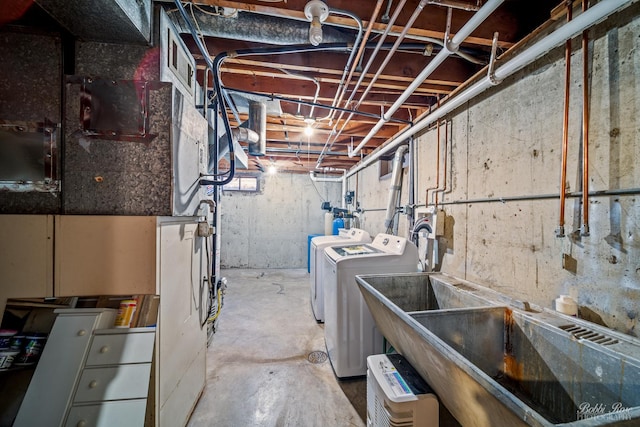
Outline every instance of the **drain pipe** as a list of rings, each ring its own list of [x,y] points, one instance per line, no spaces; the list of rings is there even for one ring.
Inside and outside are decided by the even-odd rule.
[[[395,219],[396,210],[400,196],[400,191],[402,187],[402,166],[404,155],[407,151],[407,146],[403,145],[396,150],[393,162],[393,166],[391,184],[389,188],[389,195],[384,226],[388,233],[393,229],[397,234],[397,222]]]
[[[390,152],[403,143],[410,137],[423,130],[433,123],[482,93],[533,62],[561,43],[579,34],[586,29],[606,18],[610,15],[629,6],[639,0],[608,0],[596,4],[570,22],[548,35],[496,69],[493,77],[487,76],[468,87],[456,96],[450,99],[439,108],[423,117],[412,126],[400,132],[385,145],[377,149],[357,165],[350,169],[346,176],[351,176],[374,163],[383,155]]]
[[[455,53],[462,42],[487,19],[489,15],[495,11],[505,0],[488,0],[471,18],[450,41],[448,40],[451,15],[451,9],[449,9],[447,24],[447,30],[445,34],[445,44],[443,49],[434,57],[420,74],[416,78],[363,139],[357,147],[349,152],[349,157],[354,157],[364,146],[382,127],[405,102],[422,84],[451,54]]]

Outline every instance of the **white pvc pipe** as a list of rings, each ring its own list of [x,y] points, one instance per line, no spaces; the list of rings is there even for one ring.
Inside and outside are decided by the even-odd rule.
[[[560,44],[574,37],[614,13],[638,1],[639,0],[606,0],[597,4],[552,33],[540,40],[524,51],[496,69],[493,77],[498,81],[503,80],[536,60]],[[367,157],[360,163],[352,168],[346,175],[348,177],[369,166],[381,156],[393,150],[407,139],[486,90],[495,85],[490,77],[486,77],[470,86],[455,97],[450,99],[439,108],[421,119],[413,126],[401,132],[392,139],[383,148]]]
[[[347,171],[343,170],[343,177],[316,177],[313,171],[310,171],[309,174],[311,181],[316,182],[341,182],[342,186],[342,197],[346,194],[346,187],[347,177],[346,175]],[[341,207],[346,210],[346,202],[343,197],[342,198]]]
[[[444,48],[433,58],[425,68],[407,88],[363,139],[357,147],[348,153],[349,157],[354,157],[364,146],[392,117],[396,112],[406,101],[423,83],[449,56],[457,51],[460,44],[492,13],[505,1],[503,0],[489,0],[486,4],[482,6],[449,42],[445,40]]]

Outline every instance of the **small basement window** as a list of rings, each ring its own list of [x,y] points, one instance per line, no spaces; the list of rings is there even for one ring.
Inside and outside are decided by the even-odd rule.
[[[378,163],[379,165],[379,179],[381,180],[385,179],[390,178],[393,171],[393,160],[396,153],[392,153],[392,154],[381,157]],[[406,152],[403,158],[402,169],[409,167],[408,160],[409,158]]]
[[[230,191],[253,192],[259,192],[259,184],[258,177],[254,176],[240,176],[232,179],[229,183],[225,184],[222,188],[223,191]]]

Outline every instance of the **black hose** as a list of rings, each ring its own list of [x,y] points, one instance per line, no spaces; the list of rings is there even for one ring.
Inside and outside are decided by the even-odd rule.
[[[198,35],[180,0],[175,0],[175,3],[181,15],[189,29],[194,40],[210,69],[215,73],[213,77],[215,93],[219,101],[220,110],[224,112],[226,107],[222,96],[222,92],[218,76],[219,67],[222,61],[227,55],[227,53],[220,53],[212,62],[206,49]],[[231,137],[231,128],[226,114],[220,114],[224,124],[225,130],[229,136],[228,141],[229,148],[230,170],[228,177],[222,180],[200,180],[199,185],[224,185],[232,181],[235,174],[235,157],[233,145],[233,140]]]

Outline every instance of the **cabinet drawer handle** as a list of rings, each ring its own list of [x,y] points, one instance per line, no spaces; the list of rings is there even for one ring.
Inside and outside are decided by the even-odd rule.
[[[86,335],[86,330],[82,329],[80,330],[79,330],[77,334],[78,336],[82,336]]]
[[[87,425],[87,424],[86,420],[81,420],[77,422],[76,426],[79,427],[86,427]]]
[[[108,346],[104,346],[100,348],[99,352],[102,354],[107,353],[109,351],[109,347]]]
[[[96,380],[92,380],[89,384],[89,388],[93,388],[92,389],[97,387],[98,385],[98,381]]]

